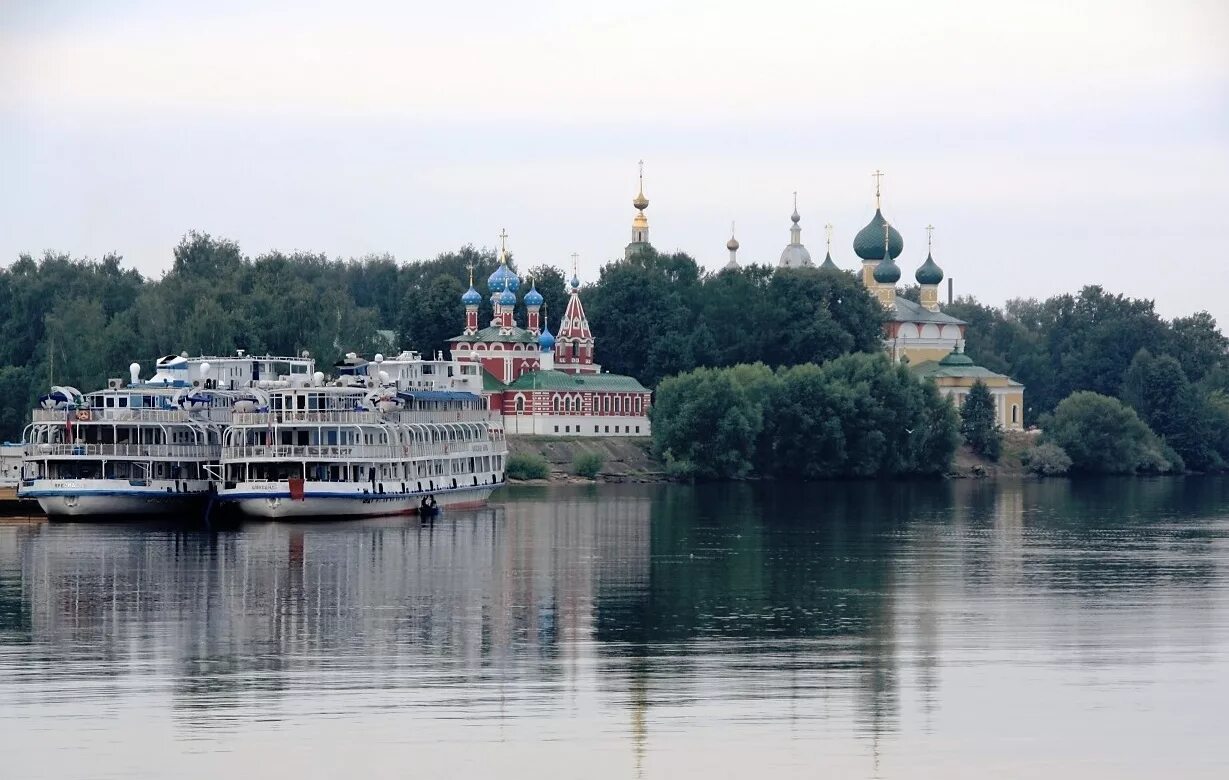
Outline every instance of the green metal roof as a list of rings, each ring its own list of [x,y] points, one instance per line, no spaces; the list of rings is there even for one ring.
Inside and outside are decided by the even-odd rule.
[[[947,363],[949,356],[940,361],[927,361],[910,366],[910,370],[916,375],[920,377],[938,378],[942,377],[963,378],[1006,378],[1010,386],[1023,387],[1021,383],[985,368],[974,364],[972,360],[962,355],[967,362],[958,361],[954,363]]]
[[[964,321],[942,312],[932,312],[919,304],[900,296],[895,296],[895,312],[889,315],[889,320],[900,322],[927,322],[943,324],[968,324]]]
[[[531,332],[525,329],[517,327],[510,328],[510,333],[504,334],[499,327],[491,326],[480,330],[474,335],[463,335],[455,336],[451,340],[457,342],[475,343],[479,342],[488,343],[503,343],[516,342],[537,344],[537,337]]]
[[[483,390],[489,392],[498,392],[505,389],[506,385],[501,381],[485,370],[482,372],[483,382]]]
[[[633,377],[607,373],[573,374],[552,370],[527,372],[506,387],[511,390],[546,390],[644,392],[649,390]]]

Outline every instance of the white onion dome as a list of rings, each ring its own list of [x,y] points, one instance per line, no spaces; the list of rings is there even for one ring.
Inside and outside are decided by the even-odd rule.
[[[799,267],[811,265],[811,258],[808,251],[804,245],[800,244],[790,244],[785,247],[780,257],[780,265],[784,267]]]

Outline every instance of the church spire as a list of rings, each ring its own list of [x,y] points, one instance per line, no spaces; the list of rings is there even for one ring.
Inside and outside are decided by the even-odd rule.
[[[594,339],[582,305],[579,293],[580,283],[577,272],[579,254],[572,255],[574,269],[572,278],[569,282],[570,294],[559,330],[555,336],[555,369],[570,373],[600,373],[600,366],[594,363]]]
[[[738,241],[735,236],[735,223],[731,222],[731,236],[726,245],[730,255],[728,263],[725,267],[728,269],[738,269],[739,265],[737,259],[737,252],[740,246]]]
[[[831,247],[833,231],[834,227],[831,223],[825,224],[826,240],[827,245],[825,258],[823,262],[820,266],[821,270],[828,270],[837,271],[841,269],[833,262],[831,255]]]
[[[875,283],[874,292],[886,308],[892,308],[895,304],[896,284],[901,276],[901,271],[892,258],[890,251],[890,244],[892,236],[892,228],[885,223],[883,231],[884,259],[875,266],[872,276]]]
[[[790,242],[781,253],[778,268],[796,268],[813,266],[808,250],[801,243],[800,215],[797,208],[797,194],[796,190],[793,194],[794,202],[794,207],[791,215]]]
[[[926,229],[928,234],[928,253],[924,262],[916,271],[915,278],[920,286],[920,305],[931,311],[939,311],[938,288],[944,277],[943,271],[933,259],[932,242],[933,225],[928,225]]]
[[[639,187],[638,192],[632,202],[637,211],[633,219],[632,241],[628,244],[625,250],[625,257],[629,258],[640,250],[650,247],[647,217],[644,212],[650,202],[644,194],[643,178],[644,160],[639,160]]]

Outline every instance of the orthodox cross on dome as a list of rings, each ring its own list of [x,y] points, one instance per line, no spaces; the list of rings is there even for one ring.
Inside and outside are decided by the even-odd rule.
[[[875,188],[876,206],[878,210],[881,205],[881,180],[885,173],[877,169],[871,176],[876,180]]]
[[[932,246],[932,242],[934,226],[932,225],[927,225],[925,229],[926,229],[928,236],[928,253],[930,253]]]
[[[640,189],[643,190],[643,175],[644,163],[643,159],[638,161],[639,177]]]
[[[573,276],[578,278],[578,267],[579,253],[573,252],[571,256],[573,268]]]
[[[474,285],[474,264],[472,258],[467,264],[469,275],[469,285],[472,289]]]
[[[827,247],[828,252],[830,255],[832,237],[834,228],[834,226],[830,223],[824,225],[826,231]]]
[[[506,243],[508,236],[506,229],[501,228],[501,232],[498,236],[501,242],[500,246],[499,259],[501,263],[506,263]]]

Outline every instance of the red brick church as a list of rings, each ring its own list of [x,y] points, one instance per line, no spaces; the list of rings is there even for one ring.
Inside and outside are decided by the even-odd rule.
[[[575,272],[569,282],[569,299],[556,336],[541,318],[542,296],[533,285],[523,298],[527,314],[525,327],[520,327],[513,318],[521,279],[507,266],[505,248],[500,248],[500,265],[487,281],[494,315],[488,327],[479,327],[479,308],[482,297],[472,284],[461,300],[465,310],[465,329],[449,343],[454,360],[478,362],[483,368],[484,392],[489,408],[502,411],[506,433],[514,435],[648,436],[651,431],[648,416],[652,393],[633,377],[604,373],[594,359],[595,342],[579,295],[580,282]]]

